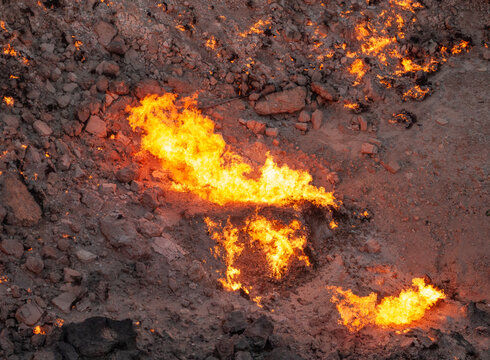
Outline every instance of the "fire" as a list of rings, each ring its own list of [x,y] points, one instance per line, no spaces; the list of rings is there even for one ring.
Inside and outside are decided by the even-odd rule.
[[[351,290],[345,290],[339,287],[333,286],[327,288],[334,293],[331,300],[336,306],[342,320],[338,322],[343,324],[352,332],[358,331],[368,325],[377,325],[383,327],[401,326],[409,324],[422,318],[427,310],[437,303],[441,299],[446,297],[443,291],[436,288],[431,285],[426,285],[423,278],[414,278],[412,281],[412,288],[401,291],[398,297],[390,296],[383,298],[379,304],[377,302],[377,294],[371,293],[365,297],[361,297],[353,294]]]
[[[247,203],[282,206],[309,200],[320,207],[336,206],[334,194],[326,191],[323,187],[316,187],[311,184],[312,178],[308,171],[294,170],[285,165],[279,166],[268,152],[264,165],[259,168],[255,168],[229,149],[221,135],[214,133],[214,123],[196,108],[196,99],[184,98],[182,104],[176,105],[177,95],[168,93],[160,97],[151,95],[142,100],[141,106],[129,108],[129,123],[133,129],[140,128],[144,131],[141,144],[142,148],[161,160],[162,166],[171,172],[173,179],[172,188],[177,191],[185,191],[194,193],[204,199],[220,205],[232,203]]]
[[[15,101],[14,100],[12,97],[7,96],[3,97],[3,99],[4,103],[8,106],[13,106]]]
[[[452,55],[461,53],[463,50],[467,50],[468,49],[470,44],[468,41],[462,40],[459,44],[455,45],[451,50]]]
[[[3,49],[3,53],[6,55],[14,56],[18,56],[20,54],[12,48],[10,44],[7,44]]]
[[[423,100],[428,93],[430,92],[430,88],[422,89],[419,85],[415,85],[414,87],[406,91],[403,95],[403,99],[406,100],[410,99]]]
[[[33,334],[38,334],[45,335],[46,333],[46,331],[40,326],[38,325],[33,328]]]
[[[0,284],[7,282],[8,282],[8,280],[7,276],[0,276]],[[1,175],[1,171],[0,173]]]
[[[75,47],[78,52],[83,44],[83,42],[78,40],[76,40],[74,44]]]
[[[60,318],[57,318],[54,323],[55,326],[58,327],[62,327],[64,323],[64,320]]]
[[[356,59],[352,64],[349,70],[350,73],[356,75],[357,79],[355,83],[354,82],[354,86],[358,85],[366,73],[366,69],[365,69],[363,61],[360,59]]]
[[[268,20],[258,20],[255,24],[250,27],[247,31],[242,32],[238,34],[241,37],[247,37],[248,35],[255,34],[261,34],[264,30],[266,27],[270,25],[270,21]]]
[[[271,220],[256,214],[246,220],[244,226],[236,227],[228,220],[225,228],[208,218],[204,218],[212,237],[223,247],[226,266],[225,278],[219,280],[225,289],[232,291],[242,289],[248,294],[253,287],[243,285],[240,279],[241,271],[236,263],[245,248],[258,248],[265,256],[271,276],[277,279],[282,278],[292,260],[296,258],[307,266],[311,265],[304,251],[307,241],[305,232],[298,220],[292,220],[288,225],[276,220]],[[218,254],[220,249],[216,249]]]
[[[217,42],[214,36],[211,36],[210,38],[206,40],[205,46],[213,50],[215,50],[217,46]]]

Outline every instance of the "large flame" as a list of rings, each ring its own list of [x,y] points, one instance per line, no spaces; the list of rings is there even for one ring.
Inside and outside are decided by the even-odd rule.
[[[323,187],[316,187],[311,184],[312,178],[308,171],[294,170],[285,165],[279,166],[268,153],[264,166],[256,170],[241,157],[228,149],[222,136],[214,132],[214,123],[197,109],[195,99],[185,98],[180,106],[175,103],[177,95],[168,93],[162,96],[151,95],[142,100],[141,106],[130,108],[129,123],[133,129],[139,128],[143,129],[142,148],[160,159],[164,168],[170,171],[174,180],[173,189],[180,191],[187,191],[197,194],[202,198],[221,205],[232,203],[248,203],[274,205],[286,205],[305,200],[320,206],[328,206],[335,205],[335,198],[331,192],[326,192]]]
[[[446,297],[443,291],[436,288],[431,285],[426,285],[423,278],[414,278],[412,281],[412,288],[401,291],[398,297],[391,296],[383,298],[379,304],[377,302],[377,294],[371,292],[368,296],[362,297],[353,294],[351,290],[345,290],[339,287],[329,285],[328,289],[334,292],[331,301],[336,305],[341,317],[340,323],[344,324],[352,332],[360,330],[365,326],[374,324],[384,327],[406,325],[421,319],[427,310],[431,308],[437,301]]]
[[[240,227],[234,226],[228,218],[227,224],[223,227],[209,218],[204,219],[212,236],[224,249],[223,257],[227,266],[224,278],[219,279],[224,288],[231,291],[242,289],[248,294],[253,286],[243,284],[241,277],[242,272],[237,264],[238,259],[246,247],[253,247],[264,254],[272,277],[279,279],[284,275],[293,258],[303,262],[306,266],[310,266],[310,262],[304,251],[307,241],[306,235],[299,221],[294,220],[287,224],[275,220],[271,220],[256,214],[246,220],[244,226]],[[220,248],[215,251],[220,255]],[[257,264],[249,264],[253,267]]]

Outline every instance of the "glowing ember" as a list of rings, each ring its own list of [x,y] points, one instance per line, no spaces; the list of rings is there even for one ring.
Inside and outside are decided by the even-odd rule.
[[[349,70],[350,73],[356,75],[357,79],[355,83],[354,82],[354,86],[358,85],[366,73],[366,70],[363,61],[360,59],[356,59],[352,64]]]
[[[38,325],[33,328],[33,334],[38,334],[45,335],[46,333],[46,331],[40,326]]]
[[[60,318],[57,318],[54,323],[54,326],[58,327],[62,327],[64,323],[64,320]]]
[[[269,268],[271,276],[277,279],[282,278],[293,258],[303,262],[306,266],[310,266],[309,258],[303,253],[307,242],[306,235],[299,221],[295,219],[287,225],[275,220],[270,220],[262,216],[255,215],[246,220],[244,227],[236,227],[228,220],[226,226],[222,227],[207,217],[205,221],[212,236],[222,247],[225,252],[224,256],[227,267],[226,272],[226,277],[219,280],[225,289],[232,291],[242,289],[248,294],[253,287],[243,285],[240,280],[241,270],[237,267],[236,262],[246,247],[258,248],[265,255]],[[220,255],[220,248],[215,251]]]
[[[259,20],[246,31],[239,33],[238,35],[242,37],[247,37],[248,35],[255,34],[261,34],[264,30],[266,27],[270,25],[270,21],[268,20]]]
[[[172,173],[174,190],[192,192],[205,199],[220,205],[231,203],[249,203],[273,205],[287,205],[305,200],[324,207],[335,206],[335,199],[332,192],[326,192],[323,187],[316,187],[311,184],[312,178],[309,173],[301,170],[294,170],[285,165],[279,166],[268,153],[264,165],[259,169],[255,169],[241,157],[228,149],[222,136],[214,132],[214,123],[197,109],[195,99],[185,98],[182,105],[176,105],[176,95],[168,93],[160,97],[153,95],[146,97],[138,107],[128,108],[130,125],[133,129],[140,128],[144,130],[141,144],[142,148],[160,159],[163,167]]]
[[[430,88],[422,89],[419,85],[415,85],[414,87],[406,91],[403,95],[403,99],[406,100],[410,99],[423,100],[428,93],[430,92]]]
[[[5,96],[3,99],[4,103],[8,106],[13,106],[15,101],[14,100],[12,97]]]
[[[18,56],[20,54],[12,48],[10,44],[7,44],[3,49],[3,53],[6,55],[14,56]]]
[[[383,298],[379,304],[377,302],[377,294],[371,292],[368,296],[362,297],[353,294],[351,290],[343,290],[341,287],[329,286],[328,289],[334,292],[331,300],[336,306],[342,320],[338,322],[345,325],[352,332],[361,330],[364,326],[376,324],[383,327],[407,325],[422,318],[427,310],[431,308],[437,301],[446,297],[443,291],[436,288],[431,285],[426,285],[423,278],[414,278],[412,281],[413,288],[401,291],[398,297],[391,296]]]
[[[213,37],[215,36],[210,36],[212,37],[208,39],[205,44],[206,46],[207,47],[213,50],[215,50],[217,46],[217,43],[215,38]]]
[[[0,276],[0,284],[7,282],[8,282],[8,280],[7,276]],[[1,175],[1,171],[0,173]]]

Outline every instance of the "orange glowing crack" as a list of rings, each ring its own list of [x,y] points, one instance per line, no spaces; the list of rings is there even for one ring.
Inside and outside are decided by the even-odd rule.
[[[142,100],[140,107],[128,107],[129,115],[128,119],[133,130],[140,127],[143,131],[141,148],[160,159],[163,167],[171,172],[173,180],[172,188],[177,191],[191,192],[207,200],[220,205],[232,203],[247,203],[284,206],[307,200],[322,207],[337,206],[333,192],[328,192],[322,187],[316,187],[311,184],[312,177],[308,172],[301,170],[294,170],[285,165],[279,166],[268,152],[264,164],[259,168],[254,167],[228,148],[222,136],[214,132],[214,123],[197,109],[195,99],[184,98],[181,105],[176,104],[177,95],[169,93],[162,96],[151,95]]]
[[[350,289],[345,290],[340,287],[332,286],[326,287],[333,292],[331,300],[335,305],[341,316],[339,323],[344,325],[352,332],[358,331],[368,325],[377,325],[383,327],[400,326],[407,325],[415,321],[422,319],[426,312],[440,300],[446,297],[443,291],[436,288],[431,285],[426,285],[423,278],[414,278],[412,281],[412,288],[401,291],[397,297],[393,296],[389,296],[382,299],[380,303],[377,303],[377,294],[371,293],[364,297],[356,296]]]

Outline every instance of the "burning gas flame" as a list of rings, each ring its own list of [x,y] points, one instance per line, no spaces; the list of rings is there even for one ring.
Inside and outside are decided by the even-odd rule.
[[[295,258],[303,262],[306,266],[310,266],[309,258],[303,253],[307,242],[306,235],[299,221],[294,220],[287,224],[275,220],[271,220],[256,214],[245,221],[244,227],[236,227],[229,220],[224,228],[209,218],[205,218],[205,222],[212,237],[223,247],[226,266],[225,278],[219,279],[224,288],[230,291],[235,291],[241,289],[248,293],[252,290],[251,286],[243,285],[240,279],[241,271],[236,263],[245,248],[251,246],[256,247],[265,254],[271,276],[277,279],[281,279],[291,262]],[[218,255],[220,250],[216,248]]]
[[[162,96],[151,95],[142,100],[141,106],[127,108],[130,113],[128,119],[132,129],[141,128],[143,131],[141,147],[162,161],[162,166],[170,171],[173,177],[173,189],[177,191],[186,191],[194,193],[202,198],[220,205],[232,203],[248,203],[268,205],[287,205],[303,201],[309,201],[319,206],[337,206],[332,192],[326,192],[323,187],[316,187],[311,184],[312,178],[308,171],[294,170],[285,165],[279,166],[269,153],[263,166],[257,169],[249,164],[241,157],[230,150],[221,135],[214,133],[214,123],[196,108],[196,100],[191,98],[182,98],[182,104],[176,104],[177,95],[169,93]]]
[[[12,97],[6,96],[2,98],[4,99],[3,100],[6,105],[11,107],[13,106],[15,101],[14,100]]]
[[[406,325],[421,319],[427,310],[437,303],[437,301],[446,297],[443,291],[436,288],[431,285],[426,285],[423,278],[414,278],[412,281],[412,288],[401,291],[398,297],[390,296],[383,298],[379,304],[377,302],[377,294],[371,292],[368,296],[362,297],[353,294],[351,290],[345,290],[339,287],[333,286],[327,288],[334,293],[330,301],[336,305],[341,317],[340,323],[344,325],[352,332],[358,331],[368,325],[377,325],[382,327],[399,326]]]

